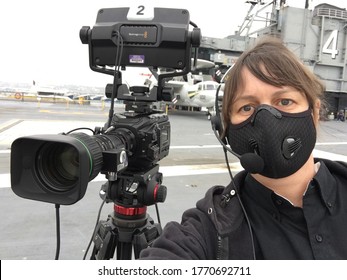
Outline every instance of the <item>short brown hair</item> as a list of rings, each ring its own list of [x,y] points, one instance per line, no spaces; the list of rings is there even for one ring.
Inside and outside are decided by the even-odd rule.
[[[321,100],[324,92],[325,88],[321,81],[298,59],[294,53],[284,46],[281,40],[273,37],[266,37],[261,40],[252,48],[241,55],[238,59],[228,75],[224,90],[223,105],[222,109],[224,126],[225,130],[230,120],[231,108],[236,96],[242,89],[244,82],[242,75],[242,70],[245,66],[258,79],[268,84],[279,87],[284,86],[289,86],[294,88],[300,92],[304,93],[308,101],[310,107],[313,108],[317,99]]]

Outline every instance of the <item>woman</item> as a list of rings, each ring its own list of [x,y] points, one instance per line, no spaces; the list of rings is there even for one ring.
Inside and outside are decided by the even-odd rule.
[[[152,247],[142,251],[141,259],[347,259],[347,164],[314,158],[312,152],[315,145],[319,113],[324,86],[279,40],[267,38],[248,51],[242,54],[234,66],[225,85],[223,107],[224,134],[232,150],[240,156],[251,153],[259,168],[256,172],[246,170],[239,173],[227,187],[217,186],[210,189],[206,194],[205,198],[197,202],[196,208],[188,210],[184,213],[180,224],[174,222],[168,223],[162,234],[154,243]]]

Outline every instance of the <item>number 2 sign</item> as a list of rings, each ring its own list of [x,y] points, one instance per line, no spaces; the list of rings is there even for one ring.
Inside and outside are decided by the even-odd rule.
[[[135,5],[137,6],[130,7],[129,10],[127,17],[128,20],[143,20],[147,21],[153,20],[154,16],[154,8],[147,5]]]

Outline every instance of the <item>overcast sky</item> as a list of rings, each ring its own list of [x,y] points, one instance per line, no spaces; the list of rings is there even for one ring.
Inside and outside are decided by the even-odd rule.
[[[136,7],[139,3],[146,6],[157,7],[184,8],[189,10],[191,20],[201,28],[203,36],[223,38],[234,33],[242,22],[250,6],[243,0],[220,0],[216,1],[194,0],[100,0],[96,1],[58,0],[0,0],[0,81],[14,81],[31,83],[33,79],[39,84],[73,84],[102,86],[106,83],[112,82],[112,77],[91,71],[89,67],[88,54],[88,47],[80,42],[79,35],[80,28],[86,25],[92,27],[95,23],[97,11],[101,8],[114,7]],[[312,7],[320,3],[325,2],[339,6],[344,5],[344,1],[339,0],[321,1],[315,0],[310,2]],[[305,0],[286,0],[289,6],[304,7]]]

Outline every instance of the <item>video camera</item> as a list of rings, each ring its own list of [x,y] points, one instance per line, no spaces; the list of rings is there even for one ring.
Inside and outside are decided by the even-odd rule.
[[[133,8],[108,8],[99,10],[94,28],[83,26],[80,31],[81,42],[89,45],[89,66],[94,71],[114,76],[114,83],[106,86],[106,95],[112,98],[109,120],[103,128],[95,128],[92,136],[79,132],[72,132],[55,135],[38,135],[18,138],[13,143],[11,149],[11,180],[12,190],[19,196],[24,198],[65,205],[73,204],[82,199],[86,191],[88,183],[100,173],[105,174],[108,180],[108,198],[127,207],[131,205],[150,205],[156,202],[165,200],[166,189],[160,188],[161,177],[158,173],[158,161],[168,155],[170,142],[170,124],[166,114],[152,109],[152,103],[158,101],[171,101],[173,90],[164,85],[165,78],[184,75],[190,71],[191,65],[192,47],[199,47],[201,35],[198,27],[189,32],[189,12],[184,9],[157,8],[149,9],[143,6]],[[127,67],[147,67],[155,71],[159,68],[173,69],[171,71],[158,74],[158,85],[150,89],[146,87],[128,87],[122,83],[121,71]],[[123,114],[113,114],[113,103],[115,98],[125,101],[126,109]],[[138,182],[137,192],[128,191],[135,180]],[[115,187],[122,190],[114,191]]]
[[[158,110],[154,110],[153,102],[162,101],[172,101],[173,89],[165,86],[165,80],[170,77],[186,75],[191,69],[191,59],[193,47],[197,48],[200,44],[201,35],[200,30],[189,19],[189,12],[184,9],[155,8],[151,10],[144,6],[133,8],[109,8],[99,10],[94,28],[83,26],[80,31],[80,38],[83,44],[89,44],[89,67],[94,71],[113,76],[113,83],[106,86],[105,90],[106,96],[111,98],[111,102],[108,120],[102,128],[98,127],[93,130],[93,135],[77,132],[80,128],[57,135],[35,135],[16,139],[11,145],[11,188],[20,197],[52,203],[58,205],[70,205],[82,199],[85,194],[88,183],[100,173],[105,174],[107,181],[101,188],[100,195],[104,202],[114,202],[114,210],[105,221],[99,221],[94,231],[92,239],[95,245],[90,259],[111,259],[117,246],[117,259],[131,259],[131,247],[134,246],[135,257],[139,258],[139,253],[161,234],[160,220],[156,225],[146,212],[146,207],[166,200],[166,187],[162,185],[162,175],[159,171],[158,161],[168,155],[170,143],[170,124],[167,115]],[[143,86],[133,86],[129,88],[122,83],[121,69],[126,71],[126,67],[148,67],[157,78],[158,84],[151,88]],[[114,102],[116,98],[123,101],[125,105],[125,113],[114,114]],[[162,73],[158,73],[159,68],[170,69]],[[189,32],[189,24],[195,27]]]

